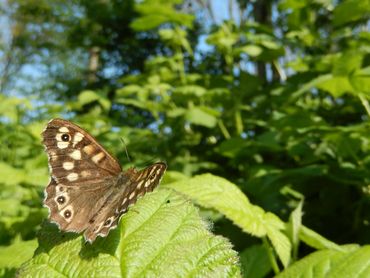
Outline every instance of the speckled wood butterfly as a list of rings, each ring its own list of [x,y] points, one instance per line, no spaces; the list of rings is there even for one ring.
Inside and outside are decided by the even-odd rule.
[[[152,190],[158,185],[167,167],[165,163],[161,162],[156,163],[140,171],[133,168],[123,171],[118,161],[107,152],[90,134],[78,126],[68,121],[60,119],[53,119],[47,125],[42,135],[48,157],[51,179],[45,191],[44,205],[49,208],[49,219],[57,224],[62,231],[84,232],[85,241],[93,242],[97,236],[106,237],[110,230],[116,227],[120,218],[127,210],[130,205],[136,202],[139,197]]]

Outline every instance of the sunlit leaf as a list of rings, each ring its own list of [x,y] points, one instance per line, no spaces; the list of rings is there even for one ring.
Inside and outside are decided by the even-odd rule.
[[[164,185],[184,194],[203,207],[215,209],[223,214],[231,220],[245,232],[260,237],[265,236],[269,237],[284,265],[287,265],[289,261],[291,245],[287,237],[280,231],[284,229],[284,224],[278,217],[273,214],[268,212],[264,212],[262,208],[251,204],[248,199],[240,190],[237,186],[222,178],[208,174],[204,174],[193,178]]]
[[[370,246],[365,246],[361,248],[357,246],[350,246],[345,250],[340,251],[332,250],[324,250],[315,252],[305,257],[293,265],[276,277],[281,278],[290,277],[294,278],[299,277],[340,277],[351,277],[354,275],[357,277],[367,277],[370,272]]]
[[[196,209],[179,195],[167,190],[159,190],[142,198],[122,219],[118,229],[112,231],[107,238],[98,238],[92,245],[84,243],[82,237],[75,234],[62,234],[53,226],[44,227],[40,239],[40,245],[33,259],[22,266],[18,277],[42,277],[46,275],[50,277],[69,276],[77,275],[86,277],[96,276],[107,277],[143,277],[154,276],[169,277],[182,276],[239,277],[240,273],[236,252],[232,250],[229,242],[222,237],[211,234],[208,230],[207,224],[201,220]]]

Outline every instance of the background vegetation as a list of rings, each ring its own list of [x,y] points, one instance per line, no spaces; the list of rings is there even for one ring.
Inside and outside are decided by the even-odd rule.
[[[109,0],[41,1],[9,0],[2,4],[2,23],[0,91],[0,277],[13,277],[18,270],[21,276],[95,275],[138,277],[145,275],[182,276],[307,277],[368,277],[370,270],[370,124],[370,40],[369,25],[370,5],[367,0],[307,0],[253,1]],[[78,123],[90,132],[127,167],[143,167],[156,160],[167,160],[169,169],[159,190],[145,197],[122,219],[120,228],[92,246],[85,246],[78,235],[63,235],[45,221],[48,212],[42,206],[43,190],[48,180],[47,159],[42,147],[40,134],[48,119],[62,117]],[[121,138],[125,139],[132,161],[127,161]]]

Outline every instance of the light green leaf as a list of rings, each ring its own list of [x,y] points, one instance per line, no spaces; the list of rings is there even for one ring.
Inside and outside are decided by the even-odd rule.
[[[205,111],[204,109],[197,107],[196,107],[189,109],[186,113],[186,118],[189,122],[193,124],[205,126],[209,128],[210,128],[214,127],[217,123],[217,118],[208,111]]]
[[[168,21],[168,18],[162,15],[158,15],[152,14],[154,15],[148,15],[137,19],[132,22],[131,26],[134,30],[139,31],[144,31],[148,30],[153,29]]]
[[[296,99],[299,97],[303,94],[310,90],[319,84],[323,83],[332,79],[332,74],[326,74],[317,77],[308,82],[303,84],[300,89],[292,93],[292,94],[294,98],[292,99]]]
[[[319,249],[327,249],[342,250],[341,246],[338,245],[333,242],[330,241],[314,231],[304,226],[302,226],[299,232],[299,236],[300,240],[304,242],[308,245],[314,248]]]
[[[316,84],[318,88],[327,91],[335,97],[339,97],[345,93],[352,93],[354,90],[349,81],[348,77],[346,76],[333,76],[332,78],[328,79]]]
[[[346,77],[350,74],[357,70],[361,67],[363,59],[363,55],[361,52],[355,51],[348,51],[348,52],[341,54],[338,59],[335,60],[333,68],[333,72],[332,70],[334,76],[341,76]]]
[[[182,108],[174,108],[166,111],[167,116],[173,118],[177,117],[182,116],[186,113],[186,109]]]
[[[298,278],[302,277],[306,278],[325,277],[331,278],[360,277],[369,277],[370,269],[370,246],[368,245],[360,248],[357,246],[351,246],[345,250],[340,251],[334,250],[323,250],[315,252],[302,259],[294,264],[277,276],[277,278]]]
[[[267,233],[267,235],[271,242],[282,263],[285,268],[289,265],[291,254],[292,245],[287,236],[276,227],[272,226],[266,225]]]
[[[191,28],[193,23],[194,17],[195,16],[179,12],[173,8],[174,3],[165,3],[158,1],[147,1],[146,3],[140,4],[135,6],[135,8],[142,16],[135,20],[131,23],[131,27],[137,31],[144,31],[152,29],[158,27],[162,24],[167,23],[173,23]]]
[[[299,232],[302,226],[302,214],[303,200],[301,200],[296,208],[291,214],[289,219],[288,228],[288,229],[293,245],[296,246],[299,244]]]
[[[125,97],[134,95],[139,93],[143,91],[143,88],[140,86],[135,84],[131,84],[126,86],[122,88],[121,88],[116,91],[117,97]]]
[[[30,101],[28,99],[24,99],[15,97],[9,97],[0,94],[0,115],[4,117],[6,117],[13,122],[17,121],[19,116],[19,112],[20,108],[26,109],[30,109],[31,107]]]
[[[207,92],[205,88],[201,86],[195,85],[187,85],[185,86],[178,86],[174,91],[174,93],[188,95],[195,95],[196,97],[200,97],[204,95]]]
[[[248,45],[241,47],[234,50],[238,53],[245,53],[250,56],[253,57],[255,57],[261,54],[262,52],[262,50],[260,46],[254,45]]]
[[[81,92],[78,97],[78,104],[81,106],[91,103],[95,101],[98,101],[102,107],[106,110],[108,110],[109,109],[111,104],[109,100],[103,96],[94,91],[87,90],[82,92]]]
[[[226,179],[209,174],[203,174],[192,178],[168,184],[161,185],[165,187],[171,188],[188,196],[197,203],[203,207],[216,209],[230,219],[245,232],[260,237],[265,236],[267,233],[266,225],[271,225],[279,229],[284,229],[284,223],[276,216],[270,213],[264,212],[262,208],[251,204],[248,199],[238,187],[227,180]]]
[[[15,274],[15,270],[23,263],[28,260],[31,259],[37,247],[37,240],[32,240],[28,241],[17,241],[11,245],[7,246],[0,246],[0,277],[6,276],[6,274],[11,273]]]
[[[287,237],[280,230],[284,229],[284,223],[275,215],[268,212],[264,212],[262,208],[251,204],[248,199],[238,187],[225,179],[209,174],[205,174],[188,179],[164,185],[163,186],[171,188],[188,196],[197,203],[203,207],[215,209],[223,214],[231,220],[245,232],[260,237],[267,236],[271,241],[282,262],[285,266],[289,263],[291,245]]]
[[[362,69],[355,72],[354,74],[350,75],[349,80],[351,84],[355,89],[357,92],[366,94],[368,97],[370,94],[370,67],[368,67],[363,69]]]
[[[15,168],[10,165],[3,162],[0,162],[0,173],[1,171],[0,179],[0,183],[2,183],[8,185],[16,185],[24,181],[25,181],[27,174],[26,176],[26,171],[23,169],[19,169]]]
[[[40,238],[40,245],[34,258],[22,266],[19,277],[69,277],[73,276],[86,277],[215,277],[240,277],[237,253],[231,249],[231,245],[225,238],[211,234],[208,229],[207,224],[200,219],[197,209],[179,195],[172,191],[162,189],[146,195],[121,219],[118,229],[111,231],[107,238],[99,238],[92,244],[85,244],[81,236],[75,234],[58,232],[54,224],[43,228]]]

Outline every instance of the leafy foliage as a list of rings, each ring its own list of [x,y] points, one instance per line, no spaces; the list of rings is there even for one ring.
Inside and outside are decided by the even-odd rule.
[[[74,234],[59,234],[55,226],[44,227],[35,257],[20,269],[19,277],[43,277],[78,276],[142,277],[152,276],[156,277],[193,276],[234,277],[239,276],[238,259],[235,251],[231,250],[230,245],[224,238],[212,235],[207,229],[206,224],[200,218],[195,207],[175,193],[165,190],[161,190],[151,194],[140,200],[135,207],[121,220],[119,229],[109,234],[108,238],[104,239],[100,238],[93,245],[85,244],[84,240]]]
[[[370,273],[370,269],[368,261],[370,251],[368,246],[363,247],[353,246],[347,246],[346,251],[324,250],[315,252],[298,262],[294,264],[288,269],[276,277],[350,277],[355,273],[357,277],[366,277]]]
[[[229,18],[221,21],[205,1],[192,1],[193,7],[180,0],[115,1],[74,1],[68,4],[60,1],[30,1],[12,0],[3,11],[12,26],[9,44],[0,45],[3,56],[0,88],[4,93],[0,98],[0,171],[0,275],[11,276],[31,255],[39,232],[39,246],[33,258],[21,267],[21,274],[36,273],[49,266],[67,276],[86,270],[120,276],[160,273],[164,268],[172,274],[207,275],[201,271],[225,271],[230,276],[239,276],[238,258],[225,238],[211,234],[191,203],[200,207],[199,214],[213,222],[213,233],[228,237],[240,258],[242,273],[245,277],[287,276],[294,277],[317,275],[338,277],[368,275],[370,232],[370,208],[369,119],[370,115],[369,34],[367,30],[370,6],[367,0],[321,1],[229,1]],[[147,165],[150,160],[166,160],[170,167],[161,189],[140,201],[122,220],[119,229],[95,245],[85,246],[77,235],[60,234],[54,227],[40,224],[47,213],[42,207],[43,189],[48,180],[46,156],[42,152],[39,135],[47,120],[57,116],[73,120],[88,130],[127,167]],[[9,250],[21,250],[24,245],[24,252],[18,259],[8,261],[4,254]],[[187,232],[174,243],[171,236],[177,224]],[[149,215],[159,219],[134,230],[144,217]],[[128,163],[121,137],[125,140],[133,162]],[[209,250],[202,263],[197,256]],[[144,255],[153,259],[147,264],[141,260]],[[73,269],[66,266],[64,258],[73,264]],[[36,73],[26,75],[30,65]],[[184,214],[187,210],[191,219],[187,223]],[[233,16],[233,9],[239,9],[238,17]],[[164,247],[157,258],[155,250]],[[189,255],[178,256],[180,251]]]

